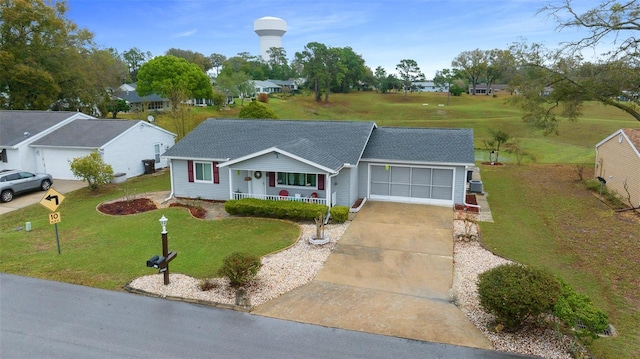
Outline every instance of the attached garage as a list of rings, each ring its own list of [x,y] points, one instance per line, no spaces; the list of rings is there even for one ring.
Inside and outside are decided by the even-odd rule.
[[[369,164],[369,199],[378,200],[444,205],[453,205],[454,201],[453,195],[455,172],[454,168],[399,165],[391,165]]]

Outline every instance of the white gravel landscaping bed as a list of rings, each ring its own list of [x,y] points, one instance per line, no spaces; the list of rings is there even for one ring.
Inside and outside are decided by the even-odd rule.
[[[452,293],[457,305],[469,319],[491,342],[496,350],[538,356],[546,358],[571,358],[569,351],[572,342],[570,338],[558,335],[554,330],[534,327],[526,328],[515,333],[496,333],[489,328],[494,318],[482,310],[479,305],[476,291],[477,278],[480,273],[510,261],[494,255],[485,249],[476,241],[467,242],[455,239],[454,244],[454,275]],[[348,226],[348,222],[344,224],[334,224],[325,226],[325,232],[330,238],[330,242],[320,246],[309,244],[308,238],[315,234],[315,224],[301,224],[302,236],[294,245],[282,251],[262,258],[263,265],[259,271],[256,278],[246,290],[251,306],[256,306],[309,282],[316,276],[338,241]],[[171,273],[169,286],[163,285],[163,274],[156,274],[138,278],[129,283],[129,287],[164,297],[178,297],[230,305],[235,305],[235,292],[229,289],[227,280],[219,278],[210,279],[218,286],[214,289],[202,292],[199,287],[200,280],[181,274]],[[454,238],[466,231],[463,221],[454,220]]]
[[[349,222],[342,224],[330,224],[325,226],[325,235],[329,236],[330,241],[322,245],[311,245],[307,240],[317,232],[314,224],[301,224],[301,238],[292,246],[282,251],[266,256],[262,258],[262,266],[253,282],[246,289],[251,306],[256,306],[307,283],[311,281],[317,274],[347,227]],[[209,281],[217,284],[217,288],[202,292],[199,287],[200,280],[182,274],[170,273],[170,284],[166,286],[163,283],[163,274],[156,274],[138,278],[129,283],[129,287],[162,296],[179,297],[232,305],[235,304],[235,291],[230,289],[228,285],[228,280],[220,278],[214,278]]]

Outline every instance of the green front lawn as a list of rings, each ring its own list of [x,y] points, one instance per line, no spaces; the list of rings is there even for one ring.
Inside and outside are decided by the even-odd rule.
[[[261,256],[284,248],[295,242],[299,236],[299,227],[292,222],[253,218],[238,218],[210,221],[196,220],[184,208],[166,208],[129,216],[108,216],[97,211],[96,206],[103,201],[134,193],[142,193],[169,189],[168,171],[156,176],[144,176],[130,180],[120,185],[111,185],[97,193],[82,189],[68,194],[59,208],[62,220],[58,227],[62,254],[58,256],[54,226],[48,223],[49,210],[38,204],[0,216],[0,271],[10,273],[110,289],[118,289],[134,278],[158,272],[145,266],[147,258],[162,252],[159,218],[164,214],[169,220],[167,225],[169,245],[169,250],[177,252],[178,256],[171,264],[171,272],[184,274],[199,278],[215,277],[224,257],[235,251],[244,251]],[[32,231],[14,230],[28,221],[32,223]]]
[[[567,280],[577,291],[592,298],[597,307],[605,311],[618,332],[618,336],[596,339],[590,346],[597,358],[640,358],[640,352],[640,280],[638,276],[640,272],[640,220],[614,213],[605,205],[600,203],[578,178],[573,165],[530,165],[526,166],[481,166],[482,179],[495,223],[480,222],[481,240],[486,247],[497,254],[516,261],[539,268],[545,268]]]

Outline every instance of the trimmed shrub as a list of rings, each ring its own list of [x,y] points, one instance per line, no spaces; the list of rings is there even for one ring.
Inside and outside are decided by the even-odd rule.
[[[269,102],[269,95],[265,93],[259,93],[257,97],[258,102],[267,103]]]
[[[494,268],[479,275],[478,290],[480,305],[488,312],[494,315],[498,323],[502,324],[508,329],[515,329],[523,324],[527,319],[536,317],[543,313],[551,313],[561,290],[559,281],[551,274],[545,271],[516,264],[506,264]]]
[[[607,315],[599,309],[595,308],[590,298],[584,295],[578,293],[567,283],[563,280],[559,279],[561,286],[561,294],[554,307],[554,315],[568,326],[576,329],[578,336],[596,338],[609,326],[609,321]]]
[[[348,219],[349,209],[348,207],[344,206],[335,206],[330,209],[330,215],[333,221],[334,221],[338,223],[343,223]]]
[[[225,202],[225,211],[232,215],[239,215],[263,217],[296,220],[312,220],[327,212],[328,206],[319,204],[294,201],[282,201],[264,200],[248,198],[237,200],[232,200]]]
[[[218,275],[228,278],[232,288],[239,288],[244,286],[250,282],[256,275],[262,265],[259,257],[249,253],[239,252],[234,252],[223,259],[223,265],[218,271]]]

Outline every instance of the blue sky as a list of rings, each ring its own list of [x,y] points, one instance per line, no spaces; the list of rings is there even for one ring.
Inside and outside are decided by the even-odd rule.
[[[414,59],[428,78],[432,77],[437,69],[450,68],[452,59],[464,50],[506,48],[512,43],[525,39],[530,42],[541,42],[550,47],[556,46],[559,42],[579,38],[583,34],[570,28],[557,33],[555,21],[535,12],[548,2],[536,0],[385,0],[278,0],[198,0],[68,0],[69,10],[67,18],[94,33],[96,43],[103,47],[113,47],[122,52],[134,47],[162,56],[169,47],[195,51],[208,55],[218,53],[231,57],[242,51],[259,56],[259,38],[253,31],[253,20],[266,16],[280,17],[287,22],[287,31],[282,40],[289,60],[309,42],[319,42],[332,47],[350,47],[364,58],[366,65],[373,69],[380,65],[390,72],[395,72],[395,66],[403,59]],[[593,8],[598,1],[579,1],[581,8]]]

